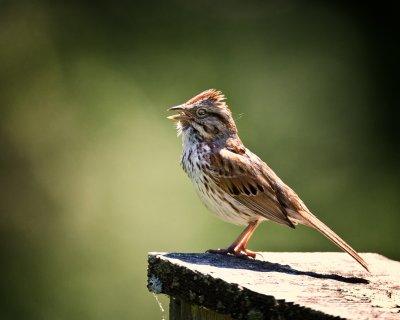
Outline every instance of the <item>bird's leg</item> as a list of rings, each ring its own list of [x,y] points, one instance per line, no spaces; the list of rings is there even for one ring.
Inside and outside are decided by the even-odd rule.
[[[242,242],[237,245],[234,250],[242,254],[244,253],[247,256],[254,258],[256,257],[256,253],[246,248],[251,237],[255,231],[258,226],[259,222],[257,220],[252,226],[251,230],[249,231],[243,239]]]
[[[255,258],[256,254],[252,251],[246,248],[249,240],[257,227],[259,223],[258,221],[254,221],[249,223],[245,229],[238,237],[228,248],[224,249],[208,250],[207,252],[211,253],[226,254],[232,254],[236,256],[243,257],[250,257]]]
[[[247,249],[247,245],[250,239],[253,234],[259,223],[260,222],[256,221],[249,224],[250,228],[246,234],[240,242],[234,246],[234,242],[230,247],[232,249],[235,255],[240,256],[246,255],[244,256],[255,258],[256,254],[256,253],[252,251]]]

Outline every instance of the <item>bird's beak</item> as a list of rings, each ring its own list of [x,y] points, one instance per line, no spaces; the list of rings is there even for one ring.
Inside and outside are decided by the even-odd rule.
[[[178,110],[180,111],[185,109],[184,105],[182,104],[180,105],[174,106],[169,108],[167,111],[173,111]]]
[[[183,120],[187,117],[184,112],[184,111],[186,108],[184,104],[180,105],[179,105],[171,107],[166,111],[178,111],[179,113],[169,116],[166,118],[174,121],[178,121]]]

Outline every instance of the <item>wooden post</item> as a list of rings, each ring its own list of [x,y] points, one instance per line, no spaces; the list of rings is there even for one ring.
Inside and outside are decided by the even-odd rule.
[[[149,253],[148,278],[148,288],[151,292],[167,294],[170,298],[170,320],[269,319],[369,319],[373,318],[386,319],[400,319],[400,263],[372,253],[363,253],[363,258],[370,264],[371,273],[364,271],[346,253],[278,253],[264,252],[255,260],[247,260],[234,257],[205,253]]]

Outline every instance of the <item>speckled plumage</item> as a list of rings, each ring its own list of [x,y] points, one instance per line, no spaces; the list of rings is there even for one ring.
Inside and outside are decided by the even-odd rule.
[[[183,140],[183,151],[181,159],[181,164],[183,169],[187,174],[194,185],[196,191],[203,202],[208,209],[222,219],[228,222],[240,225],[247,225],[250,221],[255,221],[260,219],[259,215],[255,214],[245,206],[243,205],[228,193],[224,192],[214,180],[211,174],[210,155],[212,144],[200,140],[190,128],[182,132]]]
[[[247,225],[246,229],[228,249],[217,251],[230,254],[254,256],[246,247],[249,239],[259,223],[265,220],[270,220],[294,228],[297,222],[316,229],[358,261],[367,270],[367,264],[349,245],[312,214],[296,193],[279,178],[269,166],[244,146],[238,135],[236,126],[230,111],[221,92],[211,89],[201,93],[181,105],[170,108],[180,113],[168,118],[177,121],[178,134],[182,135],[183,151],[181,161],[181,165],[193,183],[199,196],[208,209],[222,219],[229,222],[240,225]]]

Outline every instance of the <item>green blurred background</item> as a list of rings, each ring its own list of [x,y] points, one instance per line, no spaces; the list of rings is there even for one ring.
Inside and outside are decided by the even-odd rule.
[[[159,319],[163,316],[155,299],[146,289],[146,260],[148,251],[182,251],[197,252],[228,245],[241,229],[218,220],[203,207],[179,165],[181,143],[172,124],[165,119],[167,107],[184,101],[202,90],[215,87],[226,93],[244,143],[272,166],[282,179],[294,188],[316,214],[360,251],[377,252],[399,260],[399,191],[397,107],[393,98],[396,50],[391,38],[390,7],[360,8],[332,2],[262,1],[178,1],[108,2],[0,1],[0,232],[2,295],[0,306],[0,319]],[[251,248],[266,251],[322,251],[337,250],[324,237],[301,226],[296,231],[266,222],[259,229],[251,243]],[[161,296],[161,303],[167,308],[167,299]]]

